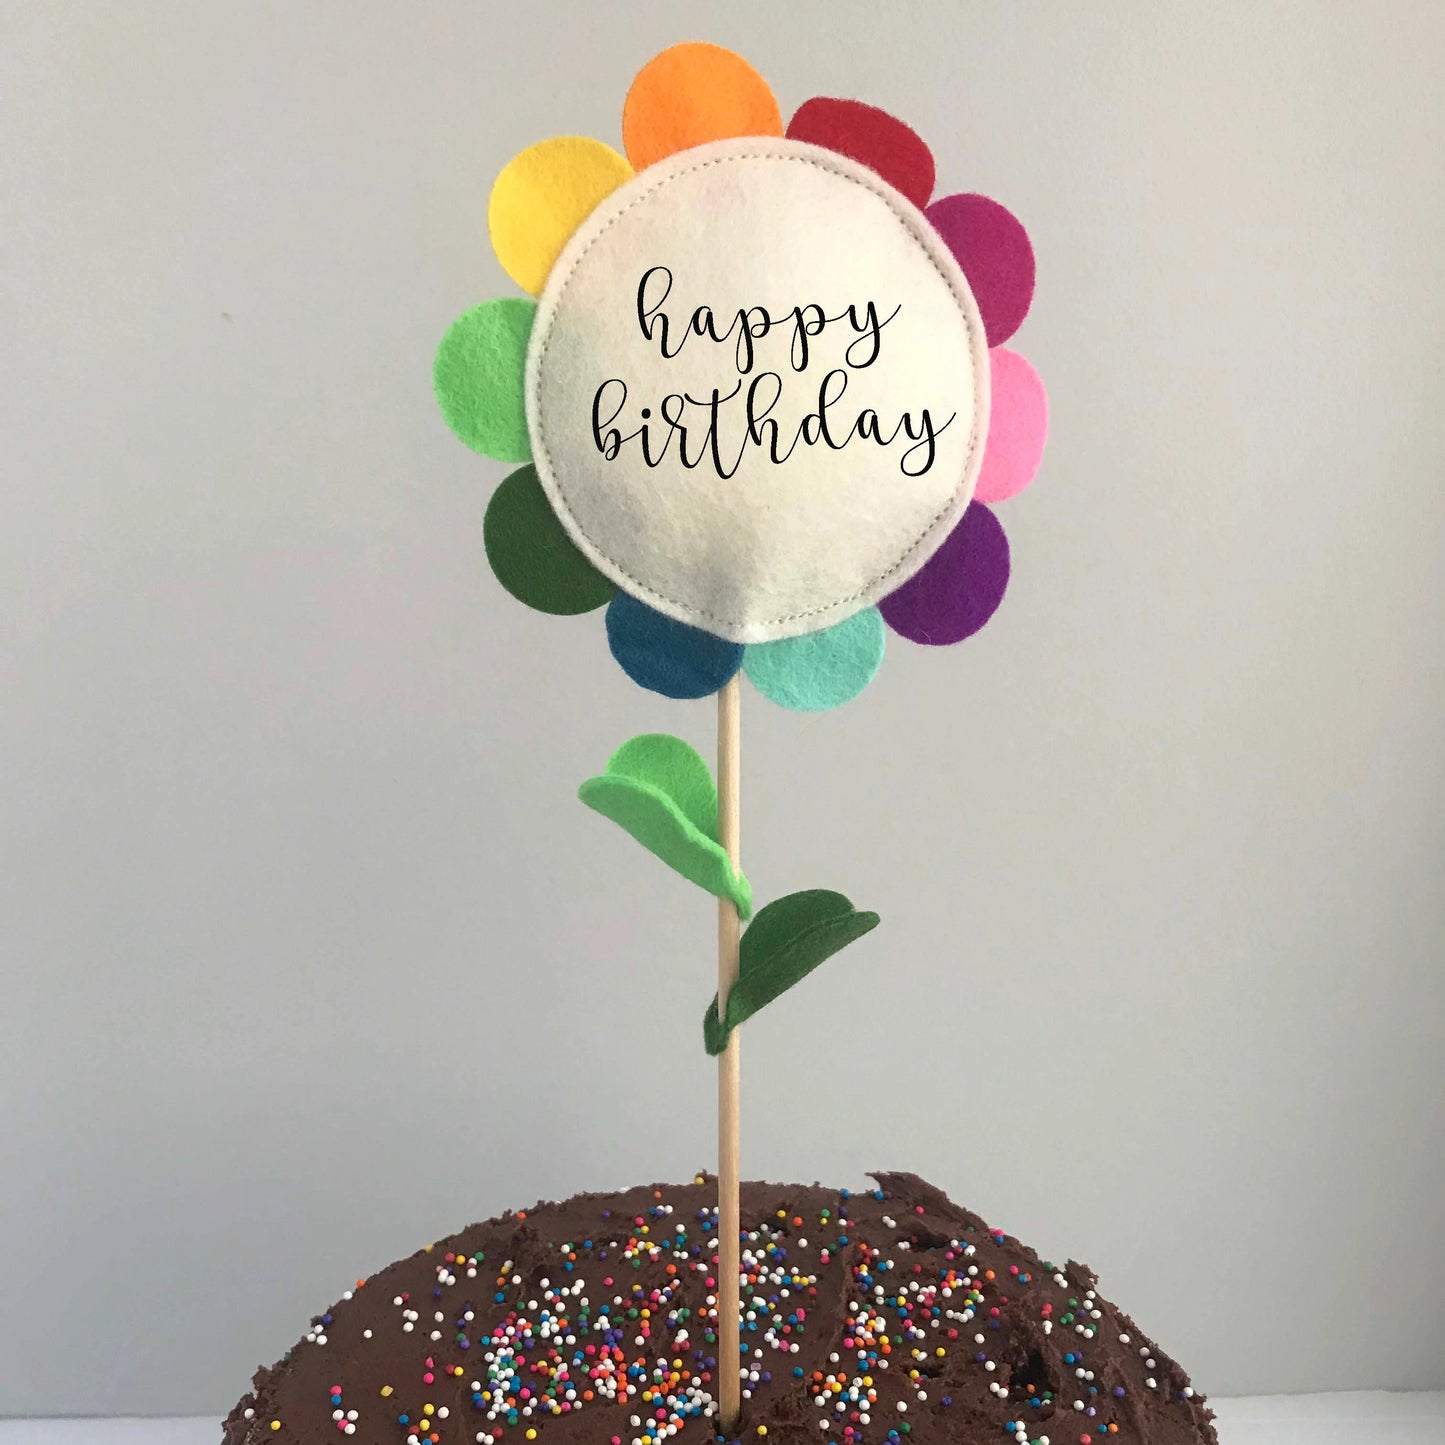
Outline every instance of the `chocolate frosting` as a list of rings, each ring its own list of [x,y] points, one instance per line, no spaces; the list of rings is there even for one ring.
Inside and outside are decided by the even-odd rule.
[[[1094,1273],[1075,1262],[1055,1266],[911,1174],[876,1174],[877,1189],[859,1192],[756,1182],[743,1184],[743,1413],[733,1437],[754,1445],[991,1445],[1109,1441],[1170,1445],[1216,1441],[1211,1414],[1181,1369],[1097,1292]],[[584,1194],[474,1225],[359,1282],[272,1368],[262,1368],[224,1424],[223,1445],[334,1445],[338,1437],[372,1445],[659,1445],[673,1435],[710,1445],[718,1364],[712,1312],[716,1279],[716,1182],[703,1175],[687,1186],[642,1186],[615,1194]]]

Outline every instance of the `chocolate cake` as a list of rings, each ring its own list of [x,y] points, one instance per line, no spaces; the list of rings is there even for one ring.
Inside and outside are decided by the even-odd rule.
[[[877,1189],[861,1192],[757,1182],[742,1185],[743,1406],[734,1439],[765,1445],[984,1445],[1012,1441],[1175,1445],[1216,1441],[1211,1414],[1183,1371],[1096,1291],[1094,1274],[1079,1263],[1051,1264],[912,1174],[877,1174]],[[645,1186],[614,1194],[585,1194],[474,1225],[356,1283],[276,1366],[262,1369],[224,1424],[224,1445],[320,1445],[341,1436],[365,1445],[656,1445],[674,1435],[710,1445],[718,1362],[711,1315],[716,1267],[716,1182],[701,1174],[688,1186]]]

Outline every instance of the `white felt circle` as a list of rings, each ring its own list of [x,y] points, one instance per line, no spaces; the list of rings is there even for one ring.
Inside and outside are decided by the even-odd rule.
[[[689,150],[648,169],[606,199],[564,248],[541,297],[527,357],[526,404],[536,469],[553,506],[581,550],[620,587],[664,613],[735,641],[752,643],[798,635],[834,624],[896,589],[940,547],[971,497],[987,433],[989,368],[984,330],[969,286],[951,254],[921,212],[872,172],[828,150],[780,138],[731,140]],[[747,312],[751,357],[738,312]]]

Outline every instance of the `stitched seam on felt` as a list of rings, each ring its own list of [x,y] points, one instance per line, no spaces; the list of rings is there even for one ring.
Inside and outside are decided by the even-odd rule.
[[[974,385],[970,437],[959,481],[947,502],[932,518],[894,564],[872,578],[854,593],[815,607],[782,616],[763,619],[727,618],[669,597],[636,577],[588,536],[562,492],[560,479],[546,442],[540,383],[555,317],[572,276],[595,244],[625,215],[671,181],[710,167],[752,160],[784,161],[809,165],[862,187],[882,200],[909,235],[921,247],[928,262],[955,299],[968,336],[971,359],[977,334],[954,282],[923,243],[909,217],[898,207],[881,178],[864,178],[813,157],[786,152],[752,153],[711,158],[674,172],[650,186],[609,219],[573,259],[550,310],[528,390],[539,423],[533,453],[544,458],[558,497],[570,520],[598,555],[643,593],[691,617],[735,629],[786,624],[833,611],[868,596],[881,583],[899,571],[924,544],[955,505],[979,444],[979,388]]]

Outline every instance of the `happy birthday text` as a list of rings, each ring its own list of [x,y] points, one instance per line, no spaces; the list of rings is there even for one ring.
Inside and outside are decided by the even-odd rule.
[[[624,378],[608,378],[597,387],[592,404],[592,434],[598,450],[607,461],[618,459],[633,444],[649,469],[662,465],[675,448],[678,462],[689,471],[708,462],[722,480],[733,477],[750,451],[759,451],[774,465],[786,463],[799,446],[824,445],[836,451],[862,440],[887,448],[901,437],[909,443],[898,456],[899,470],[909,477],[921,476],[935,464],[937,439],[957,417],[955,412],[937,423],[928,407],[906,412],[886,424],[873,407],[856,411],[850,421],[843,405],[851,374],[876,365],[883,350],[885,327],[899,315],[899,305],[883,317],[875,301],[851,305],[831,316],[817,303],[798,305],[776,314],[759,305],[719,315],[706,305],[695,308],[686,322],[679,325],[664,309],[674,278],[667,266],[652,266],[642,273],[636,292],[636,317],[642,336],[670,361],[690,345],[732,343],[731,363],[739,378],[731,388],[715,387],[702,396],[673,391],[639,410],[636,430],[624,431],[629,388]],[[823,373],[809,400],[814,403],[795,426],[786,428],[771,415],[785,393],[785,377],[805,373],[815,356],[814,342],[832,326],[843,341],[842,362]],[[757,344],[776,332],[788,339],[788,371],[757,369]]]

